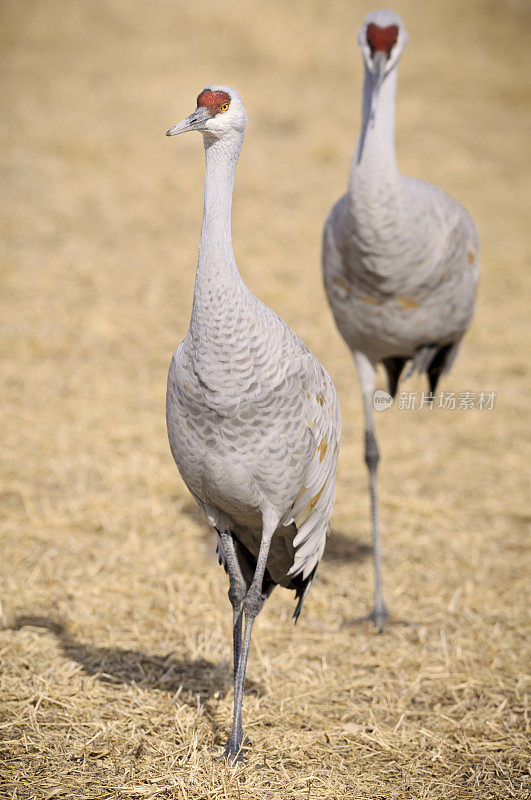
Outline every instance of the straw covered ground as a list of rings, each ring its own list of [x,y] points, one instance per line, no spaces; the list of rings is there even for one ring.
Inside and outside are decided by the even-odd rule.
[[[524,346],[529,343],[529,185],[525,169],[531,117],[529,5],[523,0],[396,2],[411,36],[400,66],[397,141],[401,170],[443,186],[469,207],[481,232],[483,270],[477,316],[444,391],[497,392],[493,410],[387,410],[376,417],[383,458],[380,483],[386,593],[395,621],[381,637],[368,625],[348,624],[371,606],[372,577],[360,396],[351,360],[335,329],[322,290],[319,261],[321,222],[343,188],[358,126],[362,72],[355,34],[371,4],[365,0],[203,2],[100,0],[4,0],[0,7],[3,113],[0,127],[0,158],[2,165],[1,462],[0,798],[24,799],[185,798],[380,799],[529,798],[528,758],[526,527],[530,520],[526,476],[529,391]],[[188,324],[202,208],[203,154],[198,134],[167,141],[163,132],[193,110],[197,93],[210,81],[235,85],[247,105],[249,124],[237,176],[232,225],[237,260],[247,284],[294,328],[324,362],[338,387],[344,420],[332,538],[299,624],[291,628],[292,595],[276,590],[255,625],[244,714],[253,748],[249,766],[233,770],[211,756],[229,736],[231,709],[231,618],[226,577],[214,558],[214,539],[185,489],[171,460],[164,430],[164,396],[167,365]],[[413,379],[406,391],[426,388]]]

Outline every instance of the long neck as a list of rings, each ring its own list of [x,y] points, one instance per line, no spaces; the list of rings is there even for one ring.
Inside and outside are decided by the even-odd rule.
[[[382,179],[390,185],[398,182],[399,176],[396,158],[394,137],[395,131],[395,103],[397,79],[397,66],[387,75],[378,90],[373,77],[365,65],[362,112],[362,126],[351,164],[349,180],[349,191],[355,191],[357,183],[367,177],[376,188]]]
[[[233,307],[239,292],[244,285],[237,269],[233,253],[231,235],[231,205],[235,172],[244,135],[235,135],[221,139],[204,138],[205,160],[204,209],[195,284],[191,326],[192,333],[218,321],[224,310]]]

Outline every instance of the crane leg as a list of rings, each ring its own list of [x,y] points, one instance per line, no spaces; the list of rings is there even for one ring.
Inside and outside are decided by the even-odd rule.
[[[261,609],[265,600],[265,596],[263,592],[263,583],[268,554],[272,537],[278,523],[278,518],[273,522],[267,523],[264,514],[262,537],[254,575],[251,583],[243,599],[242,606],[245,617],[245,623],[237,667],[234,678],[234,711],[232,731],[223,755],[233,763],[244,760],[242,750],[245,746],[242,722],[242,708],[246,670],[252,631],[254,621]]]
[[[243,600],[246,594],[248,586],[243,574],[236,551],[232,534],[230,530],[226,530],[219,532],[223,550],[228,569],[229,579],[229,589],[228,594],[233,610],[233,673],[235,678],[237,671],[240,656],[242,635]]]
[[[364,354],[358,351],[353,355],[362,390],[365,418],[365,459],[369,473],[369,487],[371,507],[371,521],[373,544],[373,556],[375,583],[374,606],[372,611],[365,619],[373,621],[380,633],[384,632],[385,623],[389,615],[383,596],[381,566],[381,550],[379,528],[377,482],[377,470],[380,457],[374,430],[373,409],[375,377],[375,364]]]

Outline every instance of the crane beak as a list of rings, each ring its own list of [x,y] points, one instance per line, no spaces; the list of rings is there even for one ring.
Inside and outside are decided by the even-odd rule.
[[[171,127],[166,133],[167,136],[172,136],[191,131],[204,131],[206,122],[210,119],[210,113],[205,107],[199,106],[194,112],[181,122]]]
[[[374,123],[379,97],[380,88],[385,76],[385,70],[388,59],[386,53],[382,51],[377,51],[374,55],[370,69],[374,78],[374,83],[371,94],[369,115],[363,127],[357,161],[358,165],[362,158],[368,126],[372,126]]]
[[[373,74],[375,81],[371,99],[371,108],[370,117],[371,123],[374,123],[379,97],[380,88],[385,76],[385,70],[388,59],[386,53],[377,50],[373,58]]]
[[[388,58],[386,53],[382,51],[378,51],[374,54],[373,61],[373,74],[376,80],[376,88],[379,89],[383,80],[385,73],[385,69],[387,64]]]
[[[376,108],[380,94],[380,86],[382,85],[385,74],[385,69],[387,65],[387,55],[380,50],[375,54],[372,61],[373,67],[372,73],[374,76],[374,88],[372,92],[371,113],[371,119],[374,119],[376,112]]]

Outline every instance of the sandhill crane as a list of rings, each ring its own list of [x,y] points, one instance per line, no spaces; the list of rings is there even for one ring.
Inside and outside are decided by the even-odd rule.
[[[186,337],[176,350],[169,368],[167,391],[167,427],[171,450],[182,478],[218,536],[218,554],[229,576],[229,596],[233,610],[234,710],[232,731],[223,755],[233,762],[241,759],[245,743],[242,726],[242,705],[246,668],[253,622],[276,584],[295,590],[298,603],[293,616],[296,621],[324,550],[334,498],[340,431],[340,413],[336,391],[325,369],[293,331],[246,287],[236,267],[231,240],[231,203],[235,172],[245,130],[246,112],[238,92],[228,86],[209,85],[198,95],[196,111],[166,133],[170,136],[189,131],[202,132],[205,152],[204,209],[191,319]]]
[[[368,619],[372,619],[381,632],[388,614],[382,592],[376,476],[379,457],[373,422],[373,403],[376,365],[381,362],[387,371],[390,393],[394,398],[405,363],[412,359],[406,377],[416,370],[427,373],[432,396],[441,375],[449,369],[472,318],[479,270],[477,229],[468,213],[457,201],[438,188],[421,181],[398,174],[394,141],[395,100],[398,62],[408,38],[401,18],[391,11],[383,10],[368,14],[358,35],[365,66],[361,130],[351,163],[347,191],[332,208],[324,226],[322,260],[325,286],[337,327],[352,352],[362,390],[365,418],[365,458],[369,473],[375,580],[375,605]]]

